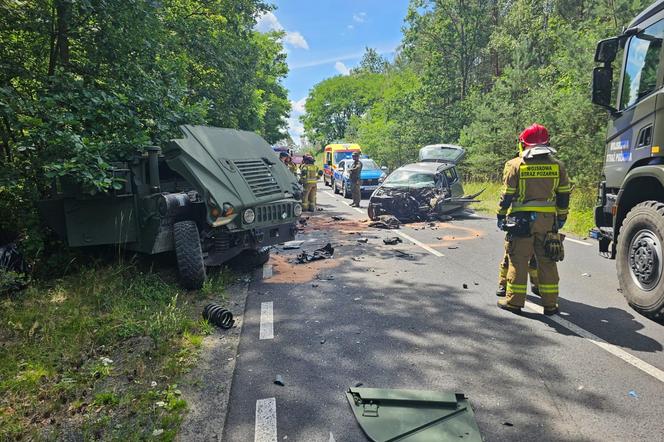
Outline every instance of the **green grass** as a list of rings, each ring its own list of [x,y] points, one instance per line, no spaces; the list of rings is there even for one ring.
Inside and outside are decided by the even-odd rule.
[[[563,231],[569,233],[582,237],[586,237],[590,229],[594,227],[594,208],[596,196],[596,192],[594,189],[580,188],[574,188],[571,196],[570,211],[567,222]],[[483,194],[478,197],[481,201],[473,206],[479,212],[494,214],[496,210],[500,196],[502,185],[498,183],[488,182],[469,182],[464,184],[464,190],[466,194],[471,194],[486,188]]]
[[[73,434],[88,440],[173,440],[187,407],[177,388],[177,381],[194,365],[204,335],[211,333],[211,326],[199,319],[202,298],[220,294],[229,278],[213,274],[202,292],[184,292],[170,276],[171,272],[141,271],[135,264],[93,265],[77,274],[49,281],[37,281],[24,291],[0,298],[0,440],[59,440]]]

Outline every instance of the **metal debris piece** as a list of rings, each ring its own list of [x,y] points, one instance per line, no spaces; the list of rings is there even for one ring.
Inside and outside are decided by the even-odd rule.
[[[334,249],[330,243],[323,247],[318,249],[316,249],[311,255],[304,251],[296,257],[296,263],[301,264],[319,260],[332,258],[334,253]]]
[[[504,427],[505,426],[512,427],[514,426],[511,422],[505,421],[507,422],[503,422]]]
[[[235,322],[233,318],[233,314],[229,311],[225,309],[218,305],[210,303],[204,309],[202,313],[203,318],[214,325],[224,329],[229,329],[233,326]]]
[[[639,398],[639,397],[636,391],[635,390],[631,390],[627,393],[629,394],[627,395],[633,398]]]
[[[282,376],[278,374],[279,375],[276,375],[274,382],[274,384],[281,386],[285,386],[285,384]]]
[[[399,220],[395,217],[390,215],[383,215],[378,217],[372,222],[368,224],[369,227],[385,229],[399,229],[401,224]]]
[[[356,389],[357,388],[362,386],[364,384],[361,382],[359,382],[355,384]]]
[[[387,245],[395,245],[403,242],[400,237],[394,236],[394,237],[383,238],[383,243]]]
[[[395,255],[400,258],[409,259],[413,259],[414,257],[414,255],[407,253],[401,250],[395,250]]]
[[[300,248],[304,242],[305,241],[299,240],[295,240],[297,241],[290,241],[285,243],[283,247],[283,250],[291,250],[300,249]]]
[[[468,289],[468,285],[464,283],[463,286],[464,289]]]
[[[359,243],[368,243],[368,238],[361,238],[356,241]]]
[[[319,211],[323,211],[325,210],[321,207],[319,207],[315,210]]]
[[[342,221],[346,220],[346,218],[342,216],[335,215],[330,217],[332,218],[330,219],[337,221]]]
[[[449,246],[448,249],[451,250],[455,250],[459,248],[458,246]]]
[[[471,406],[465,395],[427,391],[360,388],[350,388],[345,395],[360,426],[370,441],[380,442],[395,441],[412,442],[435,441],[439,442],[458,441],[482,442],[482,438]]]

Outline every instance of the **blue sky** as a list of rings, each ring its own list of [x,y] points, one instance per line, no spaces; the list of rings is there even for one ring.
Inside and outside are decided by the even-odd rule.
[[[283,83],[288,89],[293,108],[289,124],[289,132],[298,143],[302,129],[298,119],[303,111],[304,102],[311,88],[317,83],[324,79],[335,75],[344,74],[357,65],[366,47],[374,48],[390,59],[401,40],[401,30],[408,6],[408,0],[274,0],[276,10],[262,17],[257,26],[259,31],[283,30],[286,34],[283,42],[288,55],[288,63],[291,71]]]

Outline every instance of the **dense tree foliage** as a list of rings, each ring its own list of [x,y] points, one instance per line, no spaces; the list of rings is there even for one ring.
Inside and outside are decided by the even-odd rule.
[[[349,123],[337,131],[325,131],[320,123],[332,121],[333,108],[316,106],[329,85],[334,84],[335,96],[345,90],[350,91],[367,70],[361,65],[348,76],[326,80],[314,88],[306,104],[305,131],[310,140],[322,143],[335,139],[359,142],[371,156],[393,167],[414,159],[421,145],[431,143],[460,143],[470,151],[464,166],[466,174],[478,179],[495,179],[500,175],[502,162],[516,154],[516,136],[527,125],[537,122],[547,125],[552,135],[552,143],[568,166],[576,182],[587,185],[599,177],[604,150],[603,143],[607,114],[590,103],[589,94],[594,52],[597,41],[604,37],[618,34],[630,20],[651,2],[644,0],[592,0],[588,1],[554,0],[412,0],[405,22],[402,46],[394,62],[367,79],[378,82],[378,86],[364,85],[361,102],[371,104],[350,116]],[[345,100],[350,103],[359,98],[345,94]],[[378,94],[367,101],[365,91]],[[367,52],[367,59],[375,59],[375,53]]]
[[[279,33],[262,34],[253,30],[258,16],[270,8],[260,0],[11,0],[0,2],[0,214],[0,232],[21,233],[34,219],[34,201],[41,197],[50,177],[69,175],[80,181],[90,192],[104,191],[117,184],[107,174],[109,162],[141,150],[148,145],[158,145],[177,133],[177,126],[184,123],[205,124],[257,131],[272,143],[282,138],[290,105],[280,80],[288,73]]]

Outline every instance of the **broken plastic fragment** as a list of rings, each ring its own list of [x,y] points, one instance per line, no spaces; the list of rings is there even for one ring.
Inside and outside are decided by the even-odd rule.
[[[281,386],[285,386],[285,384],[282,376],[280,375],[276,375],[276,377],[274,381],[274,384]]]
[[[636,391],[634,390],[630,390],[628,393],[629,396],[633,398],[637,398],[639,397]]]
[[[387,245],[394,245],[398,244],[403,242],[402,241],[400,237],[394,236],[394,237],[383,238],[383,243]]]

